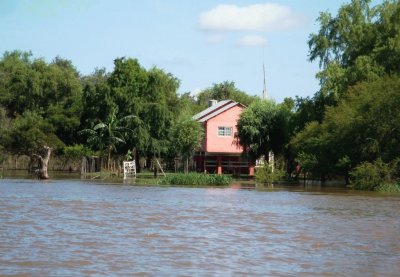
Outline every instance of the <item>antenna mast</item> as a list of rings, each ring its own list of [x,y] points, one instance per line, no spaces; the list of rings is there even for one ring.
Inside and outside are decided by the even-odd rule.
[[[264,76],[263,83],[263,93],[262,97],[264,100],[268,99],[268,96],[266,86],[266,78],[265,69],[264,60],[263,63],[263,78]]]
[[[263,84],[262,99],[264,100],[268,99],[268,95],[266,87],[266,77],[265,68],[265,64],[264,59],[265,61],[264,52],[265,48],[263,47],[262,51],[263,57]]]

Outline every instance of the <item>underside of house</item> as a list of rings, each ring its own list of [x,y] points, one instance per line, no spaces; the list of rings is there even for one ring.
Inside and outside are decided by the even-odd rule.
[[[220,153],[200,152],[196,152],[194,158],[196,170],[199,172],[214,174],[231,174],[235,176],[244,175],[248,175],[252,176],[254,173],[254,167],[250,164],[248,160],[244,155],[240,154]]]

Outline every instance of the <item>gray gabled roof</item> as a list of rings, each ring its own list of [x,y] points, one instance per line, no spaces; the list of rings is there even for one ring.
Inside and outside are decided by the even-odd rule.
[[[192,118],[196,120],[201,119],[199,118],[203,117],[208,114],[216,110],[230,102],[232,102],[232,100],[223,100],[219,102],[218,102],[212,106],[193,116]]]
[[[197,120],[197,121],[202,123],[233,107],[237,105],[237,104],[241,105],[241,104],[232,100],[223,100],[212,106],[193,116],[193,119]]]

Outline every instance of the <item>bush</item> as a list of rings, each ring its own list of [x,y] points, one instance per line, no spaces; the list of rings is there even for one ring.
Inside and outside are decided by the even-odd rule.
[[[361,164],[355,168],[350,172],[350,187],[355,189],[364,190],[374,190],[378,187],[383,185],[386,183],[390,183],[391,179],[391,175],[392,171],[390,165],[386,164],[382,160],[378,160],[373,163],[365,162]]]
[[[376,187],[375,188],[374,190],[379,192],[396,193],[400,193],[400,183],[395,184],[391,184],[385,183],[386,184],[382,184]]]
[[[84,156],[90,155],[91,153],[91,151],[83,145],[77,144],[78,145],[68,146],[64,147],[63,152],[64,150],[64,156],[69,159],[80,159]]]
[[[191,173],[185,174],[179,173],[181,174],[168,174],[165,178],[160,181],[160,184],[165,185],[189,186],[225,186],[229,185],[232,181],[232,177],[225,175],[204,174],[200,173]]]
[[[260,183],[271,183],[279,181],[283,181],[286,175],[285,171],[278,168],[275,168],[273,172],[272,173],[272,168],[268,165],[264,165],[264,166],[257,168],[255,174],[256,181]]]

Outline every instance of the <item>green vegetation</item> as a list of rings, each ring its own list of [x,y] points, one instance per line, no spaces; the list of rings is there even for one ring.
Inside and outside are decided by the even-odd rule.
[[[317,34],[312,34],[309,41],[311,61],[319,60],[321,69],[317,76],[322,86],[313,98],[297,99],[293,116],[294,132],[289,145],[304,171],[315,177],[325,181],[330,176],[342,176],[351,181],[354,188],[363,189],[373,189],[382,183],[380,163],[391,164],[400,156],[399,126],[400,112],[399,103],[400,89],[400,1],[387,1],[375,7],[369,7],[370,1],[364,0],[354,0],[348,4],[342,5],[336,17],[326,12],[322,13],[319,19],[320,29]],[[397,170],[390,182],[398,182],[399,171]]]
[[[253,101],[248,108],[243,111],[237,125],[238,129],[238,137],[241,144],[249,151],[249,155],[254,159],[259,157],[262,155],[268,156],[268,152],[272,151],[276,154],[283,153],[289,137],[289,126],[290,114],[285,105],[276,105],[273,101],[263,100]]]
[[[199,93],[198,97],[198,103],[201,107],[206,108],[208,104],[208,100],[210,99],[219,100],[217,101],[223,100],[230,99],[241,103],[246,106],[250,105],[253,101],[258,98],[254,96],[250,96],[244,92],[236,88],[234,82],[225,81],[225,82],[218,84],[213,84],[213,86],[204,90]]]
[[[286,171],[275,167],[273,171],[270,165],[264,165],[264,166],[257,168],[255,172],[255,178],[258,184],[259,183],[269,184],[277,182],[285,181],[286,173]]]
[[[400,183],[395,183],[391,184],[382,184],[376,187],[374,190],[378,192],[391,193],[400,193]]]
[[[166,185],[187,186],[226,186],[230,184],[233,180],[231,176],[223,175],[206,174],[198,173],[191,173],[187,174],[169,174],[163,179],[160,182],[161,185]]]
[[[359,165],[350,172],[350,187],[356,189],[365,190],[390,191],[395,191],[399,187],[397,182],[399,181],[399,172],[400,160],[398,159],[389,164],[384,163],[380,158],[372,163],[368,162],[364,162]]]
[[[185,173],[188,173],[188,168],[189,158],[196,149],[200,147],[203,136],[203,130],[200,124],[193,120],[189,114],[183,114],[176,122],[172,128],[171,133],[174,142],[173,147],[176,151],[176,153],[181,155],[186,158],[185,169]]]

